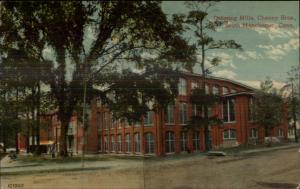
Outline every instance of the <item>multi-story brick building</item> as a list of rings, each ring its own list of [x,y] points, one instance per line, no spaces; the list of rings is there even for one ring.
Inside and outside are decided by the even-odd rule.
[[[160,155],[176,153],[196,152],[205,150],[204,139],[204,128],[189,130],[184,129],[193,115],[199,114],[196,107],[189,101],[192,89],[201,85],[201,75],[196,74],[184,73],[181,77],[178,84],[179,94],[174,103],[169,105],[161,114],[151,111],[137,123],[130,125],[125,120],[114,120],[111,112],[103,106],[97,100],[93,100],[90,108],[87,135],[87,152],[92,153],[117,153],[137,155]],[[241,145],[249,143],[256,144],[264,141],[265,137],[265,132],[263,128],[256,124],[251,119],[251,105],[255,89],[240,83],[228,79],[213,77],[208,77],[205,88],[207,93],[219,94],[223,98],[222,102],[209,109],[209,114],[214,115],[223,120],[223,125],[210,125],[210,141],[212,148],[228,147]],[[76,116],[73,116],[70,121],[67,139],[68,149],[75,153],[81,153],[83,148],[83,129]],[[48,135],[54,143],[59,143],[60,131],[60,124],[55,113],[49,113],[48,117],[51,126],[48,130]],[[284,119],[281,125],[273,129],[272,134],[282,140],[287,139],[288,127],[288,120]]]
[[[182,75],[178,84],[179,90],[179,95],[176,99],[175,104],[170,105],[164,110],[162,115],[152,111],[147,113],[147,116],[143,117],[140,122],[130,125],[125,121],[113,120],[112,115],[107,109],[97,105],[97,103],[92,103],[91,117],[88,134],[88,151],[92,152],[111,153],[121,153],[141,155],[160,155],[176,153],[192,152],[205,150],[204,139],[204,129],[194,130],[188,130],[184,129],[192,115],[197,114],[197,109],[189,100],[192,89],[201,85],[201,75],[187,73]],[[265,133],[264,129],[251,120],[251,108],[252,99],[255,89],[240,83],[226,79],[214,77],[208,77],[205,88],[206,92],[222,95],[223,99],[222,103],[216,105],[208,111],[209,113],[223,119],[223,125],[212,125],[210,128],[210,136],[211,146],[215,148],[235,146],[249,143],[254,144],[264,141]],[[273,135],[283,140],[287,138],[288,123],[286,118],[281,125],[273,129]]]

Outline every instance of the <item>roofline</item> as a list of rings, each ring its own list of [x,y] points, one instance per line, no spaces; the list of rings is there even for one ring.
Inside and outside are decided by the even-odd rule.
[[[256,93],[253,92],[244,91],[236,93],[231,93],[224,95],[221,96],[223,97],[228,97],[242,95],[251,95],[252,96]]]
[[[259,89],[254,88],[239,82],[229,79],[220,77],[212,76],[208,76],[205,78],[210,79],[212,79],[224,81],[229,82],[233,84],[239,85],[243,87],[253,91],[257,91]],[[187,75],[199,77],[202,77],[202,74],[193,73],[187,72],[181,72],[182,74]]]

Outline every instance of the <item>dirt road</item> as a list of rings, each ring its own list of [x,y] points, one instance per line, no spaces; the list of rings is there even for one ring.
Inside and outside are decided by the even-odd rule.
[[[109,169],[100,170],[54,173],[47,173],[26,175],[10,176],[2,176],[1,181],[1,186],[5,189],[15,188],[30,189],[120,189],[118,188],[127,189],[163,189],[165,188],[178,189],[267,189],[271,188],[278,189],[295,189],[300,182],[300,153],[296,147],[292,149],[282,150],[271,152],[263,153],[253,156],[222,157],[214,158],[203,157],[164,159],[152,159],[141,162],[140,160],[128,160],[132,166],[120,167],[116,167]]]

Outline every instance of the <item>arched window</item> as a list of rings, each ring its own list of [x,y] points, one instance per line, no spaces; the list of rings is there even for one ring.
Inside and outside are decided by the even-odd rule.
[[[174,132],[166,132],[166,136],[165,143],[166,141],[165,149],[166,153],[170,153],[175,152],[175,136]]]
[[[195,131],[193,134],[193,140],[192,138],[193,143],[193,147],[194,151],[199,151],[200,149],[200,136],[199,138],[200,132],[199,131]]]
[[[181,134],[180,140],[181,146],[181,151],[187,151],[188,149],[188,133],[186,131],[182,131]]]
[[[141,152],[140,137],[140,133],[135,133],[134,136],[135,147],[135,151],[136,153],[140,153]]]
[[[125,151],[128,153],[132,152],[131,151],[131,140],[130,135],[128,132],[125,137],[125,149],[126,147]]]
[[[154,138],[152,133],[146,133],[145,136],[145,154],[150,154],[154,153]]]

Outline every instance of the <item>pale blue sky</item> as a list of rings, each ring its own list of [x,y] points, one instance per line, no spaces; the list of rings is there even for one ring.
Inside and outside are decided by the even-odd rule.
[[[253,86],[258,86],[259,82],[269,76],[274,80],[276,85],[279,86],[286,81],[287,73],[291,66],[299,64],[299,1],[244,1],[225,1],[217,3],[211,10],[209,14],[209,19],[215,19],[215,16],[224,16],[239,17],[231,23],[240,25],[244,23],[255,24],[259,23],[268,24],[273,24],[272,28],[253,27],[255,28],[221,28],[219,32],[210,34],[216,39],[234,39],[243,46],[244,51],[230,50],[216,51],[214,55],[220,56],[224,62],[214,72],[215,75],[241,81]],[[188,9],[184,5],[182,1],[166,1],[162,3],[163,10],[169,15],[176,13],[187,13]],[[252,16],[256,20],[244,21],[239,19],[240,16]],[[269,17],[278,17],[277,20],[259,20],[260,16]],[[280,19],[282,15],[294,17],[288,21]],[[279,24],[290,24],[291,27],[278,27]],[[192,37],[189,33],[187,37]]]

